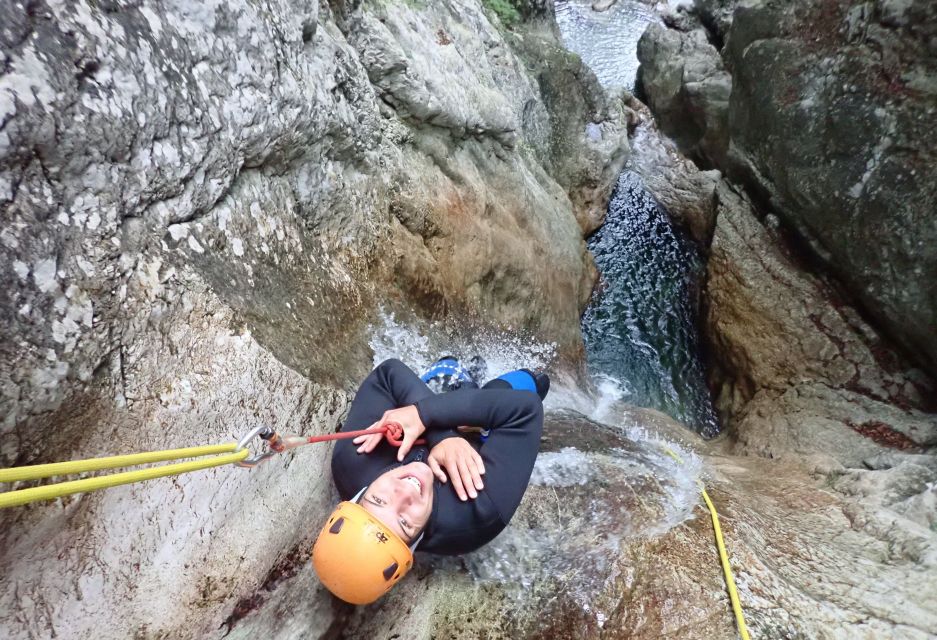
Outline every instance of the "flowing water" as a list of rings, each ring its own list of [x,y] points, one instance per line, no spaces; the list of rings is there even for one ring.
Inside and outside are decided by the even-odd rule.
[[[590,394],[575,386],[573,381],[557,376],[546,401],[549,435],[543,442],[530,481],[529,496],[510,524],[496,539],[475,552],[459,558],[429,556],[420,558],[437,570],[458,573],[467,569],[477,583],[491,585],[519,604],[544,606],[545,621],[554,620],[557,594],[600,629],[615,607],[616,598],[608,599],[617,590],[609,584],[620,578],[621,549],[635,540],[655,538],[693,517],[702,465],[698,457],[675,443],[664,441],[622,418],[617,402],[622,398],[621,386],[609,378],[600,378]],[[370,342],[376,364],[388,358],[398,358],[419,373],[444,353],[481,355],[489,362],[487,379],[520,367],[549,368],[554,358],[554,346],[510,333],[414,320],[406,321],[384,312],[372,328]],[[604,428],[582,417],[612,425],[619,444],[589,443],[590,434]],[[563,425],[585,421],[583,437],[571,437],[563,432]],[[676,450],[683,462],[678,464],[664,449]],[[544,504],[552,510],[545,519],[539,516]]]
[[[701,274],[703,264],[693,243],[673,228],[667,214],[647,192],[636,174],[626,170],[621,176],[610,203],[605,224],[590,238],[588,244],[601,274],[601,281],[583,318],[582,325],[590,371],[620,381],[621,399],[630,403],[659,409],[707,436],[716,435],[718,428],[700,360],[693,291]]]
[[[608,209],[606,223],[588,240],[602,278],[582,321],[590,373],[601,387],[617,386],[618,399],[637,405],[659,409],[708,437],[719,431],[700,359],[699,339],[693,296],[703,265],[695,245],[671,225],[669,215],[649,194],[636,174],[626,170],[620,177]],[[647,25],[660,19],[651,7],[643,3],[621,0],[604,12],[593,11],[590,3],[579,0],[557,0],[554,6],[565,46],[581,55],[606,88],[623,87],[633,89],[638,66],[635,47]]]
[[[649,23],[661,21],[651,5],[630,1],[619,1],[603,13],[592,10],[592,2],[587,0],[557,0],[555,4],[556,16],[565,45],[571,50],[580,55],[595,73],[604,87],[622,87],[633,91],[639,63],[636,54],[637,42]]]

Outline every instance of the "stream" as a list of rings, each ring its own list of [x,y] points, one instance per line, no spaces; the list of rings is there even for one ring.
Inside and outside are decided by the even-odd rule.
[[[705,372],[701,359],[694,292],[705,268],[696,246],[686,235],[672,225],[668,214],[645,188],[639,176],[626,168],[620,177],[608,207],[606,222],[587,242],[600,273],[600,281],[582,321],[589,373],[602,389],[615,388],[620,399],[631,404],[658,409],[710,438],[720,431],[705,380]],[[605,12],[594,12],[589,1],[559,0],[554,5],[565,46],[582,56],[609,92],[622,88],[633,90],[639,64],[636,55],[637,41],[649,23],[660,20],[651,6],[638,2],[620,0]]]

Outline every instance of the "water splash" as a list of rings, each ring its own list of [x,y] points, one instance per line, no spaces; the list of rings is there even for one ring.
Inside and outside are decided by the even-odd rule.
[[[586,416],[597,422],[612,424],[618,419],[617,405],[633,393],[627,382],[602,373],[592,373],[589,388],[585,389],[577,385],[576,381],[561,372],[551,378],[551,390],[544,403],[545,410],[571,410]]]
[[[503,373],[523,368],[535,369],[546,369],[555,361],[557,344],[536,342],[522,335],[489,327],[464,327],[451,323],[409,323],[398,321],[395,314],[381,311],[377,324],[372,326],[369,345],[373,351],[375,365],[389,358],[397,358],[418,372],[424,371],[442,355],[452,355],[465,359],[478,354],[487,362],[487,377],[476,382],[480,384]]]
[[[657,477],[667,478],[667,482],[660,485],[665,497],[666,508],[664,517],[658,523],[653,523],[644,531],[647,536],[662,535],[671,529],[694,517],[694,510],[699,503],[700,497],[699,483],[703,472],[703,462],[699,456],[678,444],[650,433],[640,424],[634,423],[622,426],[626,436],[631,440],[654,452],[653,463]]]
[[[522,514],[489,545],[465,557],[464,562],[477,582],[497,584],[509,598],[529,603],[536,593],[561,594],[600,626],[614,610],[616,599],[608,597],[619,592],[615,582],[621,577],[622,549],[635,540],[656,538],[693,517],[698,498],[697,482],[702,467],[698,457],[672,443],[664,442],[638,430],[629,430],[630,435],[622,440],[622,447],[599,451],[584,451],[572,445],[539,454],[531,479],[530,497],[524,500],[534,514]],[[678,453],[684,463],[678,464],[664,451],[665,445]]]
[[[531,483],[536,484],[565,487],[576,485],[583,485],[595,479],[598,472],[588,456],[574,447],[565,447],[557,452],[546,452],[539,455],[533,472],[530,479]]]
[[[478,583],[497,585],[507,597],[528,603],[539,594],[544,594],[546,607],[556,602],[556,593],[599,629],[615,609],[617,582],[622,579],[622,550],[628,540],[654,538],[691,518],[697,501],[696,484],[702,466],[698,458],[677,445],[659,440],[625,419],[619,402],[629,391],[628,385],[613,377],[599,374],[586,391],[577,385],[574,377],[558,374],[547,401],[547,408],[554,410],[552,420],[582,419],[562,410],[572,409],[597,421],[619,425],[621,446],[588,450],[568,445],[556,451],[541,451],[534,466],[527,497],[510,524],[492,543],[459,559],[431,556],[422,560],[441,571],[458,571],[464,566]],[[417,370],[428,366],[444,353],[468,356],[477,353],[489,361],[489,376],[520,367],[547,367],[554,361],[555,345],[534,342],[508,332],[453,329],[438,323],[406,323],[389,313],[382,313],[373,328],[370,343],[376,363],[394,356]],[[679,465],[664,451],[664,444],[678,453],[685,463]]]

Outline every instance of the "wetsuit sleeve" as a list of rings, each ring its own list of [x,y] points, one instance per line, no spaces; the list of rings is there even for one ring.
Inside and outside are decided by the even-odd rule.
[[[341,431],[350,431],[368,428],[389,410],[417,403],[432,393],[416,374],[399,360],[392,359],[383,362],[373,370],[360,386]],[[372,481],[390,465],[396,462],[397,448],[390,445],[384,440],[370,454],[358,454],[352,439],[337,440],[333,451],[332,464],[333,477],[342,499],[348,499]]]
[[[485,465],[485,490],[506,524],[514,514],[527,488],[539,448],[543,425],[543,405],[537,395],[528,391],[505,389],[479,389],[454,392],[437,396],[431,395],[419,401],[416,405],[428,433],[439,431],[445,432],[461,425],[484,427],[492,431],[479,451]]]

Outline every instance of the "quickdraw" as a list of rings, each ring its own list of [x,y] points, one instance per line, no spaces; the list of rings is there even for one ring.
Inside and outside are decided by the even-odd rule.
[[[0,484],[91,472],[189,458],[203,459],[52,484],[0,493],[0,508],[18,506],[38,501],[49,500],[77,493],[82,493],[229,464],[252,468],[274,455],[302,445],[380,433],[394,446],[402,445],[403,427],[396,423],[388,423],[379,427],[317,436],[281,436],[268,427],[255,427],[237,442],[73,461],[0,469]],[[248,446],[253,439],[258,436],[268,444],[269,450],[252,456]],[[424,444],[425,440],[417,440],[414,444]]]

